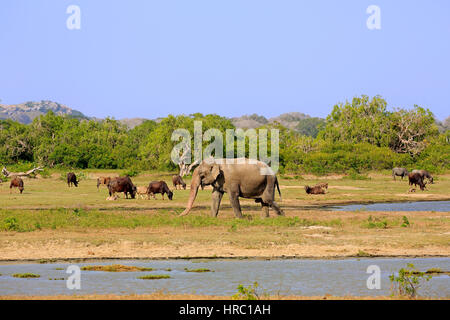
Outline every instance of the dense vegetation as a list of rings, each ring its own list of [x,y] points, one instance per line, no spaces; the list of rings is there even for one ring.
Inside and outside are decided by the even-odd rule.
[[[280,169],[285,172],[309,172],[319,174],[334,172],[356,172],[387,169],[397,166],[424,168],[436,173],[450,169],[450,130],[439,130],[432,113],[426,109],[416,106],[410,110],[400,109],[388,112],[386,101],[378,96],[371,98],[363,96],[356,97],[350,102],[336,104],[325,122],[315,118],[305,119],[304,131],[289,129],[277,123],[268,123],[260,128],[280,128]],[[50,167],[93,168],[123,168],[139,170],[174,170],[178,167],[172,162],[170,156],[173,146],[179,142],[170,141],[174,128],[187,128],[193,136],[195,120],[202,120],[202,128],[203,132],[210,128],[218,128],[222,133],[235,127],[231,120],[217,115],[204,115],[200,114],[169,116],[158,122],[149,120],[131,129],[113,119],[107,119],[102,121],[86,120],[56,115],[50,112],[27,125],[9,120],[0,120],[0,165],[30,166],[37,164]],[[205,147],[210,142],[204,142]]]

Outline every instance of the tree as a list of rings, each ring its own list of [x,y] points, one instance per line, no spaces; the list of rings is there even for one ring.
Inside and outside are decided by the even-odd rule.
[[[402,153],[408,153],[414,156],[422,152],[426,147],[430,139],[437,136],[439,133],[433,115],[430,110],[415,105],[413,110],[400,109],[393,113],[391,118],[392,132],[393,136],[391,141],[390,146],[395,152]]]

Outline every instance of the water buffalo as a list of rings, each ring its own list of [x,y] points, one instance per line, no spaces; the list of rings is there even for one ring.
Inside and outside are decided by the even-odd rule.
[[[324,189],[328,189],[328,183],[320,183],[318,184],[314,187],[319,187]]]
[[[305,190],[307,194],[325,194],[325,190],[321,187],[316,185],[316,186],[311,187],[307,185],[306,187],[305,185]]]
[[[131,179],[127,176],[125,177],[119,177],[111,179],[108,185],[107,185],[110,197],[111,197],[117,192],[122,192],[124,193],[126,198],[128,199],[128,193],[132,197],[130,198],[135,199],[136,194],[137,190],[136,186],[132,183]]]
[[[67,183],[70,188],[72,184],[76,187],[78,186],[78,183],[75,173],[71,172],[70,171],[67,175]]]
[[[10,194],[12,190],[12,188],[18,188],[20,192],[21,195],[24,189],[24,185],[23,181],[20,177],[16,176],[11,180],[10,185]]]
[[[148,198],[148,187],[144,186],[139,186],[141,187],[137,187],[137,194],[139,199],[139,195],[142,199],[144,199],[144,195]]]
[[[98,190],[100,185],[104,185],[107,186],[111,180],[111,178],[109,177],[101,177],[97,178],[97,188]]]
[[[154,199],[156,199],[155,196],[156,193],[160,193],[162,194],[162,198],[164,201],[164,194],[166,193],[168,196],[169,200],[172,200],[173,194],[173,193],[168,187],[165,181],[153,181],[149,183],[148,190],[149,195],[152,195]]]
[[[431,184],[435,183],[433,182],[433,178],[427,170],[413,170],[412,173],[419,173],[424,181],[425,178],[427,178]]]
[[[178,186],[180,186],[180,190],[182,186],[185,191],[186,189],[186,183],[185,183],[180,175],[173,175],[172,178],[173,185],[176,190]]]
[[[426,183],[423,182],[423,179],[421,175],[417,172],[412,172],[408,174],[409,184],[410,185],[412,186],[414,183],[414,186],[420,185],[419,186],[422,191],[426,188]]]
[[[392,175],[394,180],[396,180],[396,176],[401,176],[401,177],[403,181],[403,178],[408,176],[408,172],[406,168],[393,168],[392,171]]]

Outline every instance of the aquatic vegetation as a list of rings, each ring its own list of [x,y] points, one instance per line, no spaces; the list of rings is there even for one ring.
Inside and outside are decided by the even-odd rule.
[[[240,284],[239,284],[237,288],[238,292],[234,294],[231,298],[234,300],[258,300],[260,299],[260,295],[257,290],[259,286],[258,282],[254,282],[253,285],[247,286],[249,287],[244,287],[244,285]]]
[[[418,291],[423,281],[428,281],[433,277],[429,274],[427,274],[416,269],[414,265],[410,263],[408,263],[406,268],[401,268],[398,273],[398,277],[394,274],[390,275],[389,278],[392,284],[391,289],[392,294],[396,294],[400,296],[408,296],[414,298],[418,295]]]
[[[171,278],[170,275],[144,275],[146,276],[142,276],[138,277],[138,279],[149,280],[166,279]]]
[[[39,278],[40,276],[41,275],[30,273],[15,273],[17,274],[13,274],[12,276],[18,278]]]
[[[195,272],[199,273],[206,272],[215,272],[209,269],[205,268],[191,269],[185,268],[183,269],[187,272]]]
[[[128,266],[116,264],[112,265],[101,265],[85,266],[81,268],[81,270],[88,271],[94,271],[115,272],[127,272],[146,271],[151,271],[155,270],[152,268],[140,267],[132,266]]]
[[[65,278],[48,278],[48,280],[65,280]]]

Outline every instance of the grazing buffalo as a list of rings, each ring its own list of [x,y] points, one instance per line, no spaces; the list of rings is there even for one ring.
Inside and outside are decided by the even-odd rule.
[[[160,193],[162,194],[162,198],[164,201],[164,194],[166,193],[168,196],[169,200],[172,200],[173,194],[173,193],[168,187],[165,181],[151,181],[148,187],[148,191],[149,195],[152,195],[154,199],[156,199],[155,196],[156,193]]]
[[[315,186],[311,187],[309,186],[305,186],[305,190],[307,194],[325,194],[325,190],[323,188],[319,186]]]
[[[403,181],[403,178],[408,176],[408,172],[406,168],[393,168],[392,171],[392,175],[394,180],[396,180],[396,176],[401,176],[401,177]]]
[[[21,195],[24,189],[24,185],[23,181],[20,177],[16,176],[11,180],[10,185],[10,194],[12,190],[12,188],[18,188],[20,192]]]
[[[111,179],[108,185],[108,189],[110,197],[111,197],[117,192],[122,192],[124,193],[126,198],[128,199],[128,193],[132,197],[130,198],[135,199],[136,194],[137,190],[136,186],[132,183],[131,179],[127,176],[125,177],[119,177]]]
[[[417,172],[412,172],[408,174],[409,181],[409,185],[413,185],[415,186],[419,185],[420,189],[423,191],[426,187],[426,183],[423,182],[423,179],[421,175]]]
[[[173,175],[172,180],[174,188],[177,189],[178,186],[180,186],[180,190],[182,186],[185,191],[186,189],[186,183],[185,183],[180,175]]]
[[[97,189],[99,189],[99,186],[102,185],[108,186],[108,185],[111,180],[111,178],[109,177],[100,177],[98,178],[97,179]]]
[[[148,200],[148,187],[142,186],[141,187],[137,187],[137,194],[139,199],[139,195],[143,200],[145,195]]]
[[[70,171],[67,175],[67,183],[70,188],[72,184],[76,187],[78,186],[78,183],[75,173],[71,172]]]
[[[320,183],[318,184],[314,187],[319,187],[324,189],[328,189],[328,183]]]
[[[428,179],[431,184],[433,184],[433,178],[427,170],[413,170],[412,173],[419,173],[424,181],[425,178]]]

